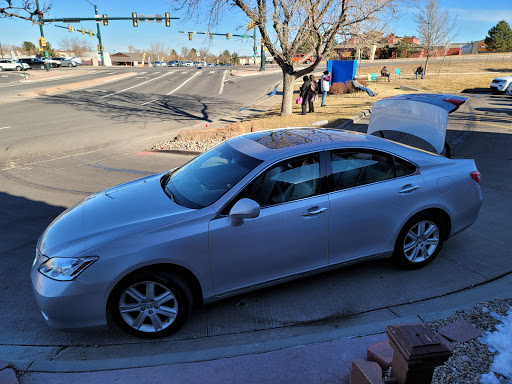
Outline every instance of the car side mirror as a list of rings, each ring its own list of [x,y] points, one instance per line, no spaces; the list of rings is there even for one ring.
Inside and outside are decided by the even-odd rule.
[[[260,212],[260,205],[253,200],[247,198],[243,198],[238,201],[231,209],[229,214],[230,222],[231,226],[238,226],[243,225],[244,219],[251,218],[255,218],[259,216]]]

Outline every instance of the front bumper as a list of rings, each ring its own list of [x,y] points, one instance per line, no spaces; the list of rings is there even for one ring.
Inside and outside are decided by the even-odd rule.
[[[501,83],[497,84],[495,83],[491,83],[490,88],[492,91],[499,92],[505,92],[508,85],[508,83]]]
[[[74,280],[70,281],[58,281],[48,278],[37,271],[38,266],[37,264],[32,267],[31,276],[35,298],[38,306],[42,313],[45,320],[51,327],[68,330],[103,329],[107,327],[106,312],[107,290],[107,284],[100,284],[90,285],[81,283]]]

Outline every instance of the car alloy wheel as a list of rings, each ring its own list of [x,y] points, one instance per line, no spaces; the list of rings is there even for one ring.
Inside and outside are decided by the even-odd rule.
[[[16,71],[20,71],[21,69],[21,67],[20,66],[16,66]]]
[[[434,214],[425,212],[417,215],[412,218],[405,224],[400,233],[395,244],[394,257],[397,262],[403,267],[407,269],[415,269],[420,268],[430,263],[437,255],[440,251],[444,242],[444,222]]]
[[[161,331],[171,325],[176,319],[179,310],[179,306],[175,296],[170,289],[162,285],[152,281],[144,281],[132,285],[125,290],[121,296],[119,303],[119,308],[121,316],[126,323],[134,329],[149,333]]]
[[[0,66],[0,72],[4,70],[3,67]]]
[[[114,290],[109,301],[110,312],[118,325],[128,332],[140,337],[153,338],[167,336],[176,330],[184,323],[190,312],[192,304],[192,294],[185,281],[178,276],[173,274],[144,272],[133,276],[121,282]]]
[[[403,245],[404,256],[412,263],[419,263],[424,261],[433,255],[439,244],[440,234],[439,228],[432,221],[421,221],[411,228],[405,237]]]
[[[70,63],[69,62],[68,67],[72,67],[73,65],[74,64]]]
[[[45,67],[42,63],[40,66],[41,71],[42,70],[46,68]]]

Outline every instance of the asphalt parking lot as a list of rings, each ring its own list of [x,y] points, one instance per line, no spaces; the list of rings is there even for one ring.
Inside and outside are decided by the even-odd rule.
[[[261,341],[271,345],[271,340],[369,324],[380,324],[398,321],[423,320],[437,311],[450,309],[466,302],[465,294],[475,288],[487,287],[512,273],[510,258],[511,239],[509,235],[512,213],[512,206],[506,202],[512,191],[508,182],[512,175],[510,152],[512,141],[512,116],[511,99],[505,96],[472,95],[468,105],[450,117],[448,137],[454,157],[474,158],[481,173],[484,202],[478,221],[471,228],[449,240],[436,260],[424,269],[413,271],[400,270],[387,260],[368,262],[306,278],[231,298],[196,309],[188,323],[174,335],[157,342],[137,339],[124,333],[114,325],[108,332],[70,333],[52,329],[46,326],[33,298],[29,276],[36,240],[47,225],[62,211],[91,193],[155,172],[160,172],[177,166],[188,160],[191,156],[144,152],[142,142],[54,159],[46,158],[2,170],[0,174],[2,215],[0,225],[3,234],[0,246],[0,284],[5,310],[0,313],[0,358],[16,362],[21,369],[44,370],[86,369],[86,361],[94,361],[98,370],[105,360],[135,358],[152,365],[141,357],[175,352],[175,359],[185,359],[183,353],[236,345],[240,346]],[[364,131],[367,120],[361,120],[352,129]],[[488,289],[481,294],[487,297],[493,292]]]

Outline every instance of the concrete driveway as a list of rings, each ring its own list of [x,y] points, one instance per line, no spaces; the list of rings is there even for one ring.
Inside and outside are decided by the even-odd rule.
[[[167,170],[185,162],[191,156],[147,153],[142,151],[147,142],[133,143],[89,152],[55,159],[46,157],[0,171],[0,228],[2,232],[0,246],[0,288],[4,310],[0,314],[0,359],[14,362],[19,369],[35,371],[83,371],[162,364],[176,361],[180,362],[224,356],[236,347],[239,354],[259,348],[278,349],[287,343],[305,343],[314,333],[322,333],[327,339],[333,335],[329,332],[368,333],[372,328],[393,322],[425,320],[443,311],[477,300],[512,293],[512,287],[496,292],[493,283],[509,277],[512,271],[510,230],[512,207],[508,202],[512,189],[508,181],[512,176],[510,150],[512,143],[512,107],[507,96],[472,95],[468,104],[450,117],[448,137],[454,157],[474,158],[481,173],[484,202],[478,222],[466,231],[448,241],[437,259],[424,269],[413,271],[400,270],[387,260],[368,262],[227,299],[195,310],[189,322],[173,336],[157,341],[141,340],[125,334],[114,325],[108,332],[70,333],[52,329],[46,326],[33,298],[29,274],[37,239],[47,225],[62,211],[91,193],[155,172]],[[367,121],[362,120],[352,128],[364,132]]]

